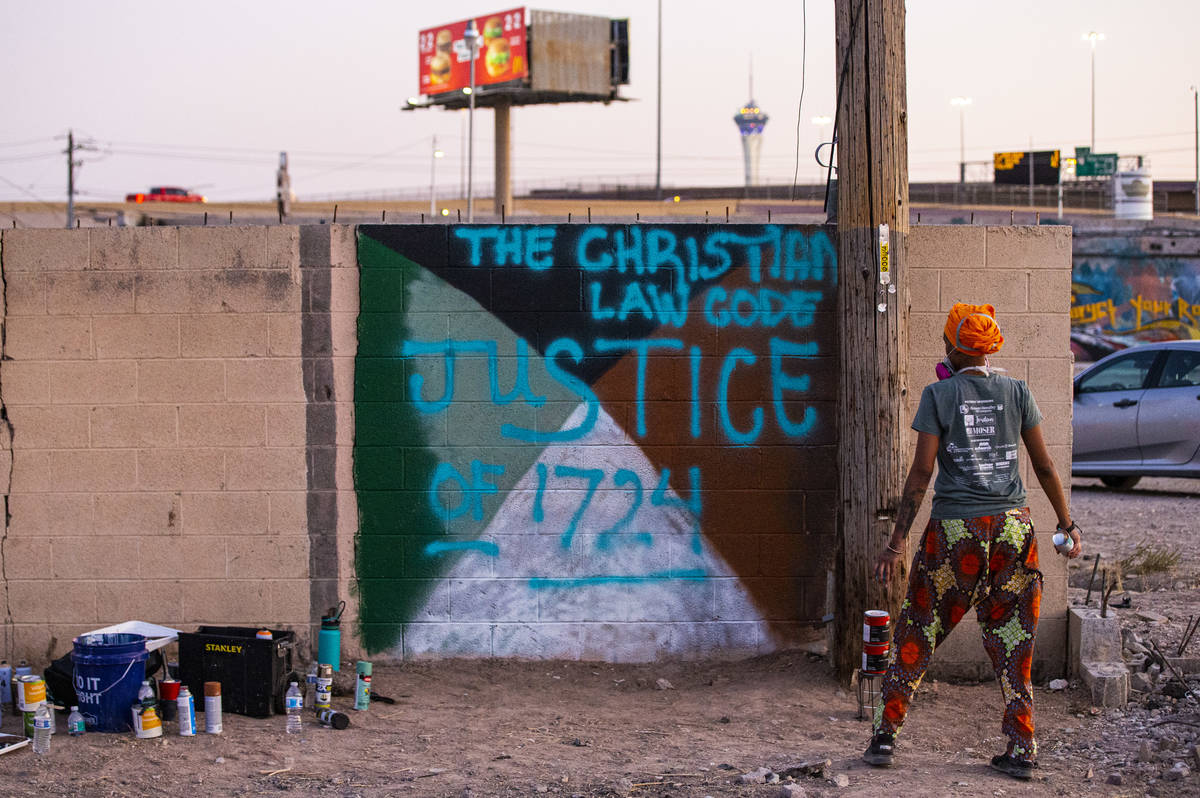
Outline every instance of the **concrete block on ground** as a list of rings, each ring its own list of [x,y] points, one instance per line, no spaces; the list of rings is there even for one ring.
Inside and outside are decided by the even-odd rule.
[[[1123,663],[1103,662],[1081,663],[1079,675],[1082,681],[1090,690],[1092,705],[1100,707],[1124,708],[1128,700],[1130,687],[1128,670]]]
[[[1123,707],[1128,699],[1129,687],[1129,674],[1123,660],[1119,618],[1114,613],[1105,618],[1100,617],[1100,609],[1074,606],[1068,612],[1068,663],[1071,675],[1079,677],[1090,690],[1093,705],[1107,707]]]
[[[1081,675],[1079,669],[1082,663],[1102,662],[1122,663],[1122,646],[1119,619],[1114,612],[1109,614],[1107,618],[1101,618],[1099,608],[1081,607],[1071,607],[1068,613],[1068,660],[1072,677]]]

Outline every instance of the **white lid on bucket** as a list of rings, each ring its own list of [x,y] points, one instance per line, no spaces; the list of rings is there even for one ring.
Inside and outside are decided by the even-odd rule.
[[[132,620],[84,633],[82,636],[111,633],[125,633],[140,634],[146,637],[146,650],[151,651],[161,648],[178,638],[179,630],[142,621]]]

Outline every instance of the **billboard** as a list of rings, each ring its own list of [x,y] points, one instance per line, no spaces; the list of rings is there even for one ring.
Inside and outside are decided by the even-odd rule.
[[[1029,163],[1028,161],[1029,151],[1023,152],[994,152],[994,184],[1030,185]],[[1060,181],[1060,150],[1033,151],[1033,183],[1037,185],[1058,185]]]
[[[528,76],[527,42],[524,7],[478,16],[475,23],[480,35],[475,68],[475,86],[482,86],[507,82]],[[467,19],[420,31],[418,44],[419,72],[418,85],[421,94],[431,95],[460,90],[470,85],[471,70],[470,55],[464,39]]]

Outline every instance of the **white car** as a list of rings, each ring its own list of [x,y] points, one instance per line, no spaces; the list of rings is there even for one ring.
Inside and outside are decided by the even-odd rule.
[[[1072,475],[1100,478],[1105,485],[1122,491],[1133,487],[1142,476],[1200,477],[1200,340],[1179,340],[1134,346],[1102,358],[1074,378],[1074,394]]]

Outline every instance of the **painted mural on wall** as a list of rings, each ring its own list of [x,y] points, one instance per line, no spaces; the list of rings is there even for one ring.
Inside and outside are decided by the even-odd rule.
[[[1200,237],[1172,235],[1150,236],[1081,235],[1077,233],[1074,244],[1071,320],[1072,328],[1072,346],[1077,361],[1091,361],[1131,345],[1150,341],[1200,338]]]
[[[359,227],[360,303],[355,379],[355,484],[360,509],[356,559],[362,640],[370,651],[404,655],[555,657],[645,661],[660,656],[772,650],[823,613],[825,558],[833,548],[835,520],[836,255],[832,238],[821,227],[636,225],[380,226]]]

